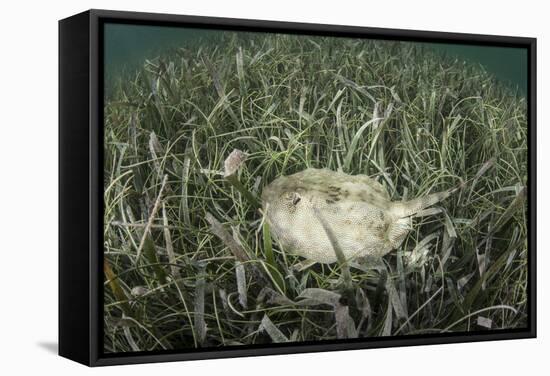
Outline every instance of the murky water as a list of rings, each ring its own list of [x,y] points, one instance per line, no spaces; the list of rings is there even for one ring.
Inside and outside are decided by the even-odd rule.
[[[174,48],[194,46],[198,48],[205,43],[214,43],[225,31],[175,27],[153,26],[118,24],[106,24],[104,45],[105,51],[105,72],[108,79],[134,71],[142,66],[144,61],[156,57],[163,51]],[[525,94],[527,90],[527,50],[522,48],[494,47],[467,45],[425,43],[423,44],[440,54],[482,65],[496,76],[498,80]]]
[[[508,85],[518,88],[521,92],[525,94],[527,90],[528,63],[527,54],[527,49],[523,48],[494,47],[467,45],[449,44],[427,44],[432,49],[442,54],[466,61],[483,65],[485,69],[495,75],[501,81]]]

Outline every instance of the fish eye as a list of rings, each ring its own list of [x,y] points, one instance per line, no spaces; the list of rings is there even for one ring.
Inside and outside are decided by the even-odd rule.
[[[284,196],[285,200],[289,201],[293,204],[291,205],[296,205],[301,201],[301,197],[298,193],[294,192],[286,192]]]

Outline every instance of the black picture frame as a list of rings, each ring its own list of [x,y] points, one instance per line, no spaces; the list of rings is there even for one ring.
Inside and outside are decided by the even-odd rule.
[[[59,355],[90,366],[248,356],[438,344],[528,338],[536,338],[536,61],[536,38],[530,38],[360,27],[252,20],[99,10],[90,10],[59,21]],[[530,182],[528,189],[528,260],[529,320],[527,329],[497,330],[482,332],[373,338],[354,340],[214,348],[157,353],[147,352],[107,355],[102,353],[102,293],[103,289],[102,244],[102,144],[103,78],[102,24],[111,21],[122,23],[202,27],[212,29],[255,31],[372,38],[390,40],[469,44],[485,46],[520,47],[528,50],[528,85],[527,89],[528,111],[528,171]]]

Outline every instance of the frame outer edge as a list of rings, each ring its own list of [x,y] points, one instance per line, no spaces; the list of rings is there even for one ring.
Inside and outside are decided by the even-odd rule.
[[[89,37],[88,12],[83,12],[59,21],[59,100],[59,191],[59,251],[59,279],[58,283],[59,295],[59,355],[83,364],[89,365],[89,321],[87,317],[90,311],[89,288],[90,267],[88,226],[89,222],[88,190],[89,176],[87,145],[89,141],[89,56],[88,43]]]
[[[100,198],[104,196],[100,190],[103,180],[100,173],[103,169],[101,165],[99,156],[102,150],[100,150],[99,137],[100,118],[99,113],[103,109],[98,106],[102,101],[100,97],[99,86],[99,81],[104,79],[98,75],[100,61],[99,60],[99,43],[98,17],[95,11],[90,10],[89,19],[90,41],[89,40],[90,56],[89,65],[90,69],[90,81],[89,85],[90,95],[89,109],[90,107],[89,129],[90,133],[89,156],[90,186],[89,195],[90,225],[89,229],[90,243],[89,255],[90,275],[90,286],[89,293],[90,301],[89,324],[90,335],[89,352],[89,365],[95,366],[99,358],[99,323],[103,318],[99,317],[100,288],[102,280],[100,270],[98,253],[104,251],[99,241],[99,233],[102,229],[101,225],[103,216],[99,214]]]
[[[537,166],[537,140],[536,136],[537,132],[537,38],[531,38],[529,45],[529,69],[528,78],[529,82],[528,115],[529,138],[528,143],[528,166],[529,172],[528,183],[529,187],[528,204],[528,224],[529,238],[528,242],[529,256],[529,282],[530,316],[530,324],[531,334],[535,339],[537,336],[537,265],[536,261],[537,257]]]
[[[131,12],[90,9],[89,14],[89,65],[89,137],[89,237],[89,294],[90,312],[88,317],[89,341],[89,366],[97,366],[190,360],[284,354],[366,349],[404,346],[444,344],[514,339],[536,338],[536,160],[536,38],[395,29],[323,24],[224,18],[153,13]],[[328,34],[351,37],[358,35],[374,39],[396,39],[410,41],[428,41],[528,48],[529,68],[529,136],[529,211],[530,229],[529,250],[530,283],[529,292],[531,297],[529,327],[524,329],[486,333],[456,333],[443,336],[417,337],[409,336],[371,339],[371,341],[307,343],[284,346],[226,348],[170,353],[133,353],[102,356],[100,325],[102,284],[98,253],[102,250],[100,238],[102,216],[98,209],[101,202],[101,159],[99,147],[101,142],[100,105],[104,99],[100,97],[101,64],[99,60],[100,34],[99,30],[102,21],[111,19],[127,22],[162,22],[170,24],[189,24],[213,28],[249,30],[256,29],[267,32],[292,32],[300,34]]]

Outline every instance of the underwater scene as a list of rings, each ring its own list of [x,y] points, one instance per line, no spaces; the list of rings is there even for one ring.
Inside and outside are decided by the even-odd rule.
[[[107,23],[104,27],[103,228],[103,348],[104,354],[146,351],[189,351],[197,349],[407,336],[506,330],[528,327],[528,265],[527,190],[528,181],[527,50],[519,48],[427,43],[311,35],[282,34]]]

